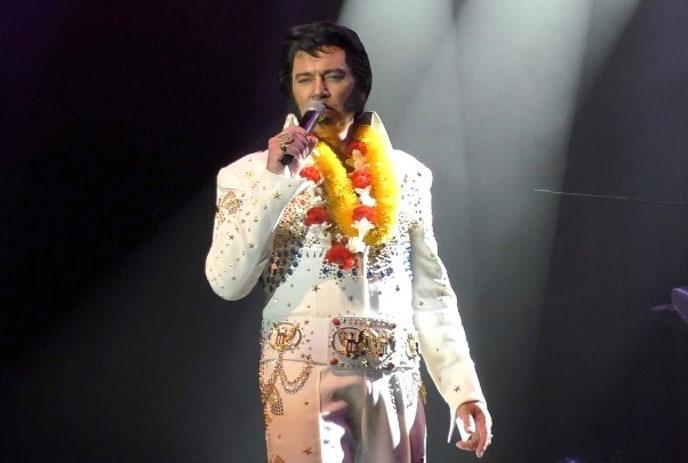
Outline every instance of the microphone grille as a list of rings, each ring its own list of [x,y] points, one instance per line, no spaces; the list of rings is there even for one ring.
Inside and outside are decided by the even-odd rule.
[[[321,102],[323,101],[315,100],[310,100],[307,104],[306,108],[306,112],[309,111],[314,111],[318,113],[319,114],[323,114],[325,111],[325,107],[324,103]]]

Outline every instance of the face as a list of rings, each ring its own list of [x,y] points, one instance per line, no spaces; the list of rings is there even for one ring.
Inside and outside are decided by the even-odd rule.
[[[348,102],[354,90],[355,80],[347,63],[344,50],[335,46],[329,47],[313,56],[303,51],[298,51],[294,57],[292,69],[292,90],[294,99],[302,115],[309,100],[314,99],[322,101],[327,109],[321,124],[329,123],[339,125],[353,119],[353,113],[348,107]]]

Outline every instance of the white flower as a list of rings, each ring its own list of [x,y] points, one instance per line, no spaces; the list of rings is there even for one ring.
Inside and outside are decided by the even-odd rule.
[[[371,223],[368,219],[364,217],[359,220],[352,223],[352,226],[357,229],[358,233],[358,239],[363,239],[370,229],[375,228],[374,224]]]
[[[367,163],[366,162],[365,157],[358,149],[353,149],[351,155],[345,162],[348,165],[352,167],[356,170],[361,169],[365,167]]]
[[[366,186],[368,187],[362,188],[355,188],[354,191],[359,195],[359,199],[362,205],[366,206],[373,207],[377,204],[376,201],[370,194],[371,185]]]
[[[346,247],[353,253],[362,253],[368,247],[361,238],[357,237],[351,237],[348,241]]]

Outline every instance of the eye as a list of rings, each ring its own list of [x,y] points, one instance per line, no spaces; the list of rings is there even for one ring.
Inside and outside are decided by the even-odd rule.
[[[332,74],[328,76],[328,80],[335,81],[340,81],[344,79],[344,76],[340,74]]]
[[[297,79],[297,83],[300,84],[304,84],[308,83],[312,81],[312,79],[308,77],[303,77],[305,78],[301,78]]]

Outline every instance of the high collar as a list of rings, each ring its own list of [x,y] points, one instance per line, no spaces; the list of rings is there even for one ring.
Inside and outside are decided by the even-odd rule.
[[[364,111],[361,115],[353,124],[364,124],[372,126],[382,137],[388,141],[388,146],[392,146],[388,134],[382,121],[378,114],[374,111]],[[284,123],[283,130],[291,126],[299,125],[299,121],[296,115],[290,112],[287,116]]]

